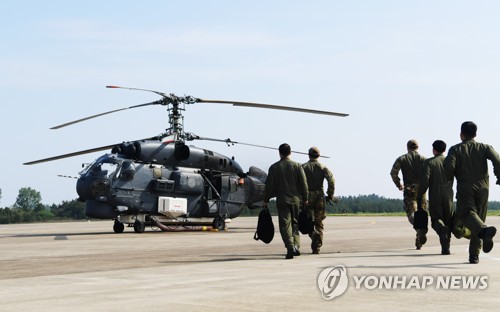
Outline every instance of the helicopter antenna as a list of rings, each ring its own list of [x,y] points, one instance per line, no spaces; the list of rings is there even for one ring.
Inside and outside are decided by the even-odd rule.
[[[69,176],[65,175],[60,175],[60,174],[56,176],[66,178],[74,179],[78,179],[78,177]]]

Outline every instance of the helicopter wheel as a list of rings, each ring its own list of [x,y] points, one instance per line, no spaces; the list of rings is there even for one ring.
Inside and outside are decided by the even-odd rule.
[[[145,230],[145,224],[142,222],[138,220],[137,219],[134,223],[134,231],[137,233],[143,233]]]
[[[212,227],[219,230],[225,230],[226,228],[225,220],[220,216],[218,216],[213,220],[212,225]]]
[[[115,220],[113,227],[114,232],[117,233],[123,233],[124,229],[124,227],[125,227],[123,223],[117,220]]]

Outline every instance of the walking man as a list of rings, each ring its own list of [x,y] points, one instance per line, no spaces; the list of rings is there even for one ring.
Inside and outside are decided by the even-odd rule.
[[[303,168],[299,163],[295,162],[290,159],[291,149],[289,145],[285,143],[279,146],[280,160],[272,165],[269,169],[265,187],[264,205],[266,206],[271,197],[276,197],[276,203],[278,214],[280,232],[284,243],[287,250],[286,259],[291,259],[295,256],[300,256],[300,234],[298,228],[298,214],[301,201],[306,205],[308,204],[308,187],[306,177]]]
[[[323,239],[323,232],[324,228],[323,221],[326,217],[325,202],[325,195],[323,185],[325,179],[328,185],[327,192],[327,200],[332,202],[335,188],[334,183],[335,183],[332,172],[324,165],[319,162],[320,150],[316,147],[311,147],[308,152],[309,157],[309,161],[302,165],[307,178],[307,182],[309,190],[308,198],[309,204],[307,207],[314,217],[314,231],[309,235],[312,241],[311,244],[312,254],[319,254]]]

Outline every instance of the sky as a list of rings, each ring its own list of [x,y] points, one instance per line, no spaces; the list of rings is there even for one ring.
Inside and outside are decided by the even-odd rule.
[[[254,102],[348,113],[347,118],[211,104],[188,105],[184,114],[184,130],[201,136],[275,147],[286,142],[295,150],[307,152],[309,146],[316,146],[330,158],[322,160],[334,173],[337,196],[375,194],[390,198],[403,198],[392,181],[389,173],[395,159],[406,152],[406,142],[413,138],[419,142],[421,155],[432,156],[432,141],[442,139],[450,146],[459,143],[460,124],[470,119],[478,124],[478,140],[500,150],[499,107],[500,93],[500,2],[496,1],[272,1],[189,0],[185,1],[35,1],[3,1],[0,5],[0,130],[2,168],[0,172],[1,207],[13,206],[20,188],[30,187],[40,192],[44,205],[77,198],[74,179],[60,176],[78,176],[83,164],[90,163],[105,151],[31,166],[23,166],[24,162],[156,135],[168,128],[168,117],[164,106],[151,106],[123,111],[57,130],[48,128],[70,121],[99,113],[157,100],[157,95],[145,92],[105,88],[106,85],[119,85],[210,99]],[[205,141],[195,141],[190,143],[234,158],[245,169],[253,165],[266,171],[279,157],[277,151]],[[497,179],[491,174],[490,200],[500,200],[500,187],[494,185]],[[293,154],[292,160],[306,162],[307,156]]]

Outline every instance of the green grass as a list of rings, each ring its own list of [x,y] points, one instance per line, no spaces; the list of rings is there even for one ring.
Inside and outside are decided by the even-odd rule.
[[[363,213],[330,213],[326,215],[329,216],[406,216],[406,213],[402,212],[397,212],[377,213],[367,213],[361,212]]]
[[[344,213],[346,214],[339,213],[327,214],[327,216],[406,216],[406,213],[402,212],[389,212],[387,213]],[[487,216],[500,216],[500,210],[489,210]]]

